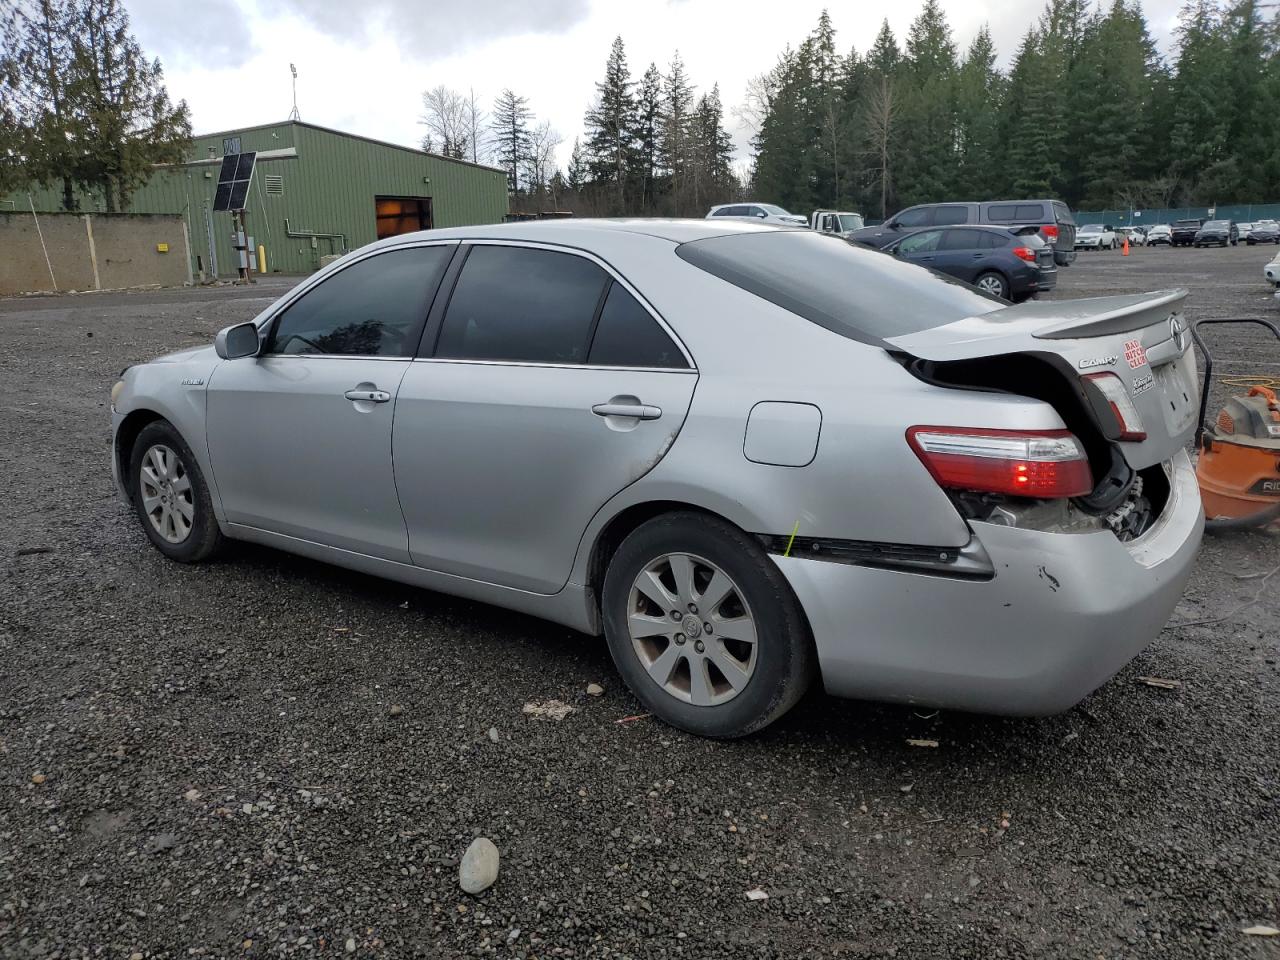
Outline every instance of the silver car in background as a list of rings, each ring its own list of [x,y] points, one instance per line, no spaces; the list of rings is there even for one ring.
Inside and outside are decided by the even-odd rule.
[[[707,219],[742,219],[753,220],[757,222],[787,226],[807,227],[810,223],[805,217],[792,213],[777,205],[765,203],[753,202],[749,203],[723,204],[712,207],[706,216]]]
[[[1014,306],[927,270],[829,236],[732,221],[573,221],[438,230],[387,239],[358,250],[304,281],[252,321],[222,330],[214,344],[130,367],[112,390],[113,472],[149,540],[171,559],[207,558],[225,538],[247,540],[415,585],[509,607],[605,637],[620,674],[649,711],[690,732],[728,738],[760,729],[792,706],[816,677],[831,694],[1013,714],[1043,714],[1066,709],[1105,681],[1156,636],[1181,594],[1202,534],[1202,512],[1186,446],[1196,424],[1195,360],[1181,309],[1184,291]]]

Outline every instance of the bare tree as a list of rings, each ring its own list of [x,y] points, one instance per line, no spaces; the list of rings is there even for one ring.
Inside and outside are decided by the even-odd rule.
[[[540,195],[548,188],[551,179],[557,168],[555,158],[557,148],[563,142],[563,138],[551,125],[549,121],[543,120],[529,134],[530,141],[527,162],[527,176],[531,191]]]
[[[758,74],[748,79],[742,102],[730,110],[735,118],[754,136],[759,133],[765,119],[768,115],[776,86],[774,70],[766,73]]]
[[[867,103],[866,113],[869,151],[874,156],[876,178],[880,186],[880,197],[881,217],[887,216],[887,198],[891,180],[890,169],[890,144],[897,112],[893,81],[891,77],[882,74],[879,78],[879,83],[871,88]]]
[[[463,160],[469,151],[470,138],[468,102],[460,93],[442,84],[424,92],[422,96],[424,113],[419,122],[426,127],[428,132],[423,141],[423,149],[427,150],[439,143],[441,154]]]
[[[487,161],[489,156],[489,139],[487,123],[488,115],[479,104],[474,88],[470,88],[464,108],[466,132],[468,136],[472,162],[479,163]]]

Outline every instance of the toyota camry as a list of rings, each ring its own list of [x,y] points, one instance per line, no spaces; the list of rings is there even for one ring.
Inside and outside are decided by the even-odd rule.
[[[112,390],[113,474],[151,544],[177,562],[205,560],[227,539],[250,541],[445,593],[487,601],[604,636],[621,676],[650,712],[683,729],[719,738],[748,734],[782,715],[815,679],[835,695],[1028,716],[1065,710],[1103,683],[1154,638],[1181,595],[1202,533],[1202,509],[1185,447],[1196,425],[1195,359],[1181,310],[1185,291],[1014,305],[924,268],[814,232],[733,221],[579,221],[443,229],[387,239],[359,249],[307,279],[251,321],[224,329],[213,344],[128,368]]]

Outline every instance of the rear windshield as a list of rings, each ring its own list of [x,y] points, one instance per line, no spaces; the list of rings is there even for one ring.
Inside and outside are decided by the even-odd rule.
[[[1200,221],[1192,219],[1190,220],[1183,220],[1177,221],[1175,225],[1181,227],[1193,226],[1198,228],[1200,225]]]
[[[688,263],[825,328],[852,339],[879,345],[882,340],[914,333],[1003,308],[1007,304],[951,278],[898,259],[889,254],[854,245],[836,237],[801,230],[727,235],[682,243],[675,252]]]
[[[790,212],[776,205],[768,204],[756,204],[772,215],[779,216],[791,216]]]
[[[1080,232],[1085,233],[1098,233],[1103,232],[1103,226],[1099,224],[1090,224],[1084,226]]]

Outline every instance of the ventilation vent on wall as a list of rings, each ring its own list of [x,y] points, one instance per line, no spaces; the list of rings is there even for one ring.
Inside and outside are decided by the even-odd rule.
[[[283,177],[280,175],[265,175],[265,189],[267,195],[278,196],[282,196],[284,191],[283,186]]]

